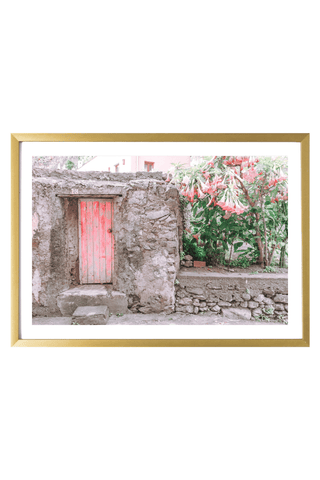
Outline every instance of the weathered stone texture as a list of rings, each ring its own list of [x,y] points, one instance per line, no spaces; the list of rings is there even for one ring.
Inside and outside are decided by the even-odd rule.
[[[33,316],[60,316],[61,312],[57,304],[57,298],[61,292],[79,284],[78,221],[78,198],[71,197],[63,198],[56,195],[93,195],[97,198],[101,195],[114,195],[114,221],[113,230],[115,247],[113,289],[127,296],[129,309],[146,313],[172,311],[175,303],[174,284],[180,261],[179,254],[183,225],[178,190],[172,185],[167,185],[164,181],[161,172],[148,172],[126,173],[57,171],[52,172],[42,169],[33,170]]]
[[[279,303],[277,302],[282,303],[288,303],[288,295],[283,295],[279,294],[275,296],[273,300],[275,301],[273,302]]]
[[[107,324],[107,322],[109,315],[109,310],[107,306],[103,305],[101,306],[88,306],[78,307],[73,314],[72,319],[73,322],[80,325],[103,325]]]
[[[193,313],[200,313],[204,308],[208,309],[217,314],[221,313],[222,316],[235,319],[250,320],[255,320],[254,316],[265,317],[272,319],[279,319],[279,315],[283,315],[283,320],[287,321],[287,311],[288,295],[284,292],[288,292],[288,280],[287,275],[282,274],[278,275],[270,275],[266,274],[255,276],[234,274],[226,276],[213,273],[203,275],[196,272],[180,272],[178,275],[179,284],[176,288],[177,300],[183,298],[183,304],[179,301],[177,301],[176,311],[187,312],[185,306],[192,302],[194,309]]]

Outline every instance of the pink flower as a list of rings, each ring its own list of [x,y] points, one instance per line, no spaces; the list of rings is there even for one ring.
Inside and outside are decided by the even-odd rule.
[[[236,212],[238,216],[239,215],[243,213],[248,207],[249,206],[244,206],[238,199],[238,202],[235,202],[235,214]]]
[[[243,179],[247,181],[249,183],[253,183],[254,180],[257,175],[258,177],[258,174],[253,166],[250,169],[243,173]]]
[[[190,179],[189,178],[186,174],[182,180],[182,184],[188,185]]]
[[[188,193],[188,196],[191,202],[195,201],[194,200],[195,192],[194,185],[192,185],[192,186]]]
[[[198,194],[197,192],[198,198],[203,199],[206,195],[202,191],[199,185],[198,188]]]
[[[205,193],[209,192],[210,187],[210,183],[208,179],[205,184],[200,180],[199,181],[199,182],[203,192]]]

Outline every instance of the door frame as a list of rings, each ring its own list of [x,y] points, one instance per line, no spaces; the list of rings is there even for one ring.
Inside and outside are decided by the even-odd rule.
[[[114,283],[114,197],[85,195],[81,197],[78,197],[78,238],[79,260],[79,281],[80,285],[109,285]],[[107,283],[83,283],[81,276],[82,268],[81,243],[81,201],[85,201],[83,200],[90,201],[99,201],[104,200],[110,202],[111,210],[111,230],[112,228],[111,237],[111,282]]]

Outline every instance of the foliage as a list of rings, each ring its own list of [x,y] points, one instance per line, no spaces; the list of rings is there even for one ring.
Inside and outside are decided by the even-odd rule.
[[[269,306],[270,307],[265,307],[263,310],[263,312],[267,314],[268,315],[272,315],[274,314],[274,310],[273,307]]]
[[[246,257],[238,257],[238,258],[234,260],[228,261],[224,258],[223,259],[220,263],[227,265],[230,267],[246,268],[250,266],[252,263],[251,259],[250,259]]]
[[[194,237],[186,232],[184,232],[182,240],[183,242],[183,253],[186,255],[191,255],[195,261],[196,260],[202,261],[206,259],[206,254],[204,248],[198,246],[196,240],[193,238]]]
[[[257,261],[263,266],[271,266],[276,249],[282,249],[285,255],[288,237],[288,195],[287,162],[286,157],[226,157],[201,157],[196,165],[190,168],[186,168],[178,164],[174,165],[172,175],[168,174],[167,181],[175,183],[179,188],[184,203],[189,202],[192,207],[192,215],[191,222],[192,230],[188,234],[193,235],[195,242],[190,242],[190,237],[186,237],[184,251],[195,257],[195,253],[202,257],[202,250],[207,260],[213,264],[223,261],[227,252],[232,251],[236,252],[240,251],[238,258],[250,258],[251,263]],[[247,250],[240,250],[246,241]],[[197,251],[196,246],[202,249]]]
[[[275,267],[271,266],[266,266],[263,271],[265,273],[274,273],[278,270]]]
[[[267,316],[263,314],[258,314],[254,315],[255,320],[260,321],[265,321],[269,322],[270,320],[271,319]]]
[[[66,169],[70,170],[74,168],[75,166],[74,162],[73,162],[70,160],[68,160],[65,165]]]

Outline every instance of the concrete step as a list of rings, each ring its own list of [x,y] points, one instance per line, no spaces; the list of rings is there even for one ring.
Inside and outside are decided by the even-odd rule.
[[[110,286],[100,285],[82,285],[80,286],[74,287],[61,293],[57,298],[57,304],[60,310],[62,316],[72,316],[77,308],[83,306],[108,306],[110,312],[115,314],[120,313],[124,314],[128,312],[127,303],[127,298],[125,294],[117,291],[111,290]]]
[[[105,305],[101,305],[99,306],[86,306],[78,307],[73,314],[72,318],[72,322],[81,325],[106,325],[109,317],[109,308]]]

